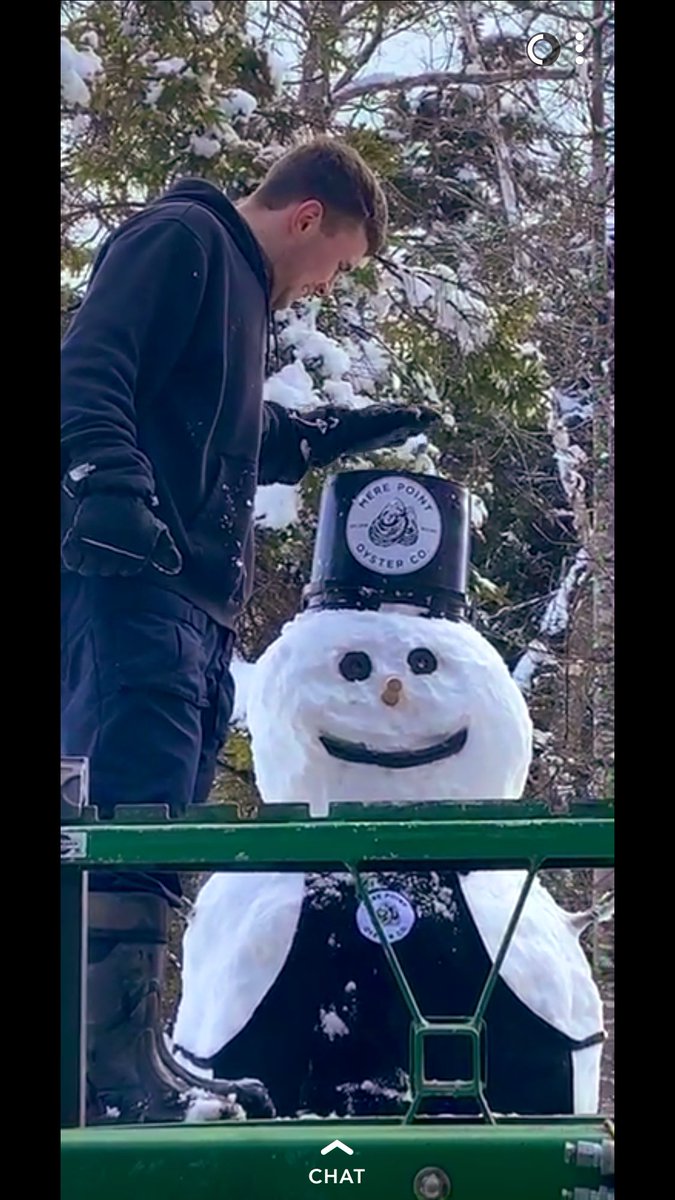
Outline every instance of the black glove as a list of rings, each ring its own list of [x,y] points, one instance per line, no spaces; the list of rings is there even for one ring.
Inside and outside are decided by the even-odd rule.
[[[95,493],[84,497],[77,507],[71,525],[63,539],[61,552],[64,565],[70,570],[85,576],[132,576],[140,573],[148,563],[163,574],[176,575],[181,571],[182,558],[167,527],[153,515],[145,501],[138,497],[115,493]]]
[[[301,438],[302,449],[309,466],[324,467],[342,454],[355,454],[383,448],[402,445],[409,437],[425,433],[439,420],[439,415],[431,409],[411,406],[372,405],[361,409],[349,409],[330,406],[301,414],[295,413],[293,418]]]

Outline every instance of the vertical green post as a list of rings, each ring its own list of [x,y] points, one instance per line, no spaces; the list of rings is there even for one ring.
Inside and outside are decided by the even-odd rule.
[[[87,872],[75,866],[69,866],[61,869],[61,1128],[83,1127],[85,1123],[86,1036],[87,907]]]

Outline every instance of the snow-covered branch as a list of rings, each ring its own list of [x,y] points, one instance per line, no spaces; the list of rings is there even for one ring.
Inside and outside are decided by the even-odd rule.
[[[380,73],[367,76],[334,90],[330,105],[333,112],[360,97],[387,91],[400,91],[420,87],[439,87],[464,84],[487,86],[502,83],[515,83],[523,80],[530,81],[540,79],[571,79],[575,71],[568,69],[531,68],[518,71],[510,70],[483,72],[434,70],[408,75],[392,73]]]
[[[540,623],[539,632],[541,636],[531,641],[512,672],[514,680],[524,693],[531,689],[535,674],[542,666],[555,663],[556,659],[549,649],[547,641],[541,640],[562,636],[569,624],[571,600],[587,577],[589,568],[589,558],[586,550],[581,547],[549,602]]]

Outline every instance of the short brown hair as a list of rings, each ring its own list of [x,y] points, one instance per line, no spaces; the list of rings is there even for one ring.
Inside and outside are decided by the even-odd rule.
[[[364,225],[370,256],[379,253],[385,242],[388,216],[386,200],[382,189],[374,174],[357,151],[348,145],[330,137],[321,137],[288,152],[274,164],[255,193],[256,202],[269,209],[278,210],[294,202],[315,199],[323,205],[326,213],[324,224],[329,233],[346,221]]]

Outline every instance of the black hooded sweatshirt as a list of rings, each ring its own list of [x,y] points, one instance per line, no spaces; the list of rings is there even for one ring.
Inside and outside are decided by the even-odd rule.
[[[76,499],[62,495],[62,527],[66,530],[81,496],[95,492],[133,494],[145,498],[169,528],[183,557],[183,570],[173,578],[146,567],[142,577],[180,593],[225,627],[232,627],[251,590],[253,575],[253,506],[257,484],[298,483],[308,466],[299,428],[285,408],[262,401],[270,312],[270,271],[256,238],[230,201],[213,185],[188,179],[130,219],[107,240],[95,263],[88,291],[67,332],[62,347],[61,473],[75,471],[68,484]]]

